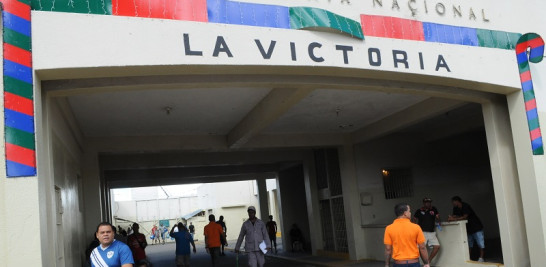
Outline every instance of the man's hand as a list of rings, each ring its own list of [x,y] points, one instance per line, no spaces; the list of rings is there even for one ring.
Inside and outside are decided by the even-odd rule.
[[[210,251],[208,247],[206,249],[207,254],[210,254]]]
[[[196,248],[194,246],[193,249],[194,255],[196,252]]]
[[[430,264],[425,264],[424,267],[430,267]]]
[[[239,249],[235,249],[234,252],[238,254],[239,254],[240,250],[239,252]]]
[[[269,251],[271,250],[271,247],[266,247],[266,250]]]

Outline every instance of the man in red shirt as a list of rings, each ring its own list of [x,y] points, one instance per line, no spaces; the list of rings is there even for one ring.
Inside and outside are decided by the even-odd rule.
[[[217,260],[220,254],[221,240],[221,236],[225,239],[225,234],[223,230],[221,225],[217,224],[215,221],[215,217],[212,213],[209,217],[209,224],[204,227],[205,242],[206,250],[211,256],[212,262],[212,266],[216,266]]]
[[[395,213],[397,217],[392,224],[386,227],[384,238],[385,250],[385,266],[389,266],[391,255],[394,260],[394,264],[393,267],[420,267],[419,256],[420,254],[424,263],[424,267],[430,267],[428,257],[428,253],[425,246],[425,237],[419,225],[415,224],[410,221],[412,215],[409,204],[401,203],[395,206]]]
[[[127,240],[127,244],[132,252],[135,264],[136,267],[144,266],[148,266],[148,262],[146,256],[145,249],[147,245],[146,237],[141,233],[139,233],[139,225],[135,222],[132,227],[133,231],[133,234],[129,235]]]

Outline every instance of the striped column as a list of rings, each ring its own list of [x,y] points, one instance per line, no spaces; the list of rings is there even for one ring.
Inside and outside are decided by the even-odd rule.
[[[529,62],[538,63],[543,59],[544,51],[544,41],[537,33],[526,33],[517,41],[516,50],[517,59],[525,104],[525,106],[532,145],[533,155],[544,155],[544,151],[542,137],[540,128],[536,102],[532,80],[531,74],[529,66]],[[530,49],[529,54],[527,54],[529,47]]]
[[[31,44],[30,0],[2,0],[3,8],[2,12],[3,24],[3,71],[4,93],[5,139],[6,163],[6,177],[36,176],[36,168],[35,137],[34,117],[33,88]]]

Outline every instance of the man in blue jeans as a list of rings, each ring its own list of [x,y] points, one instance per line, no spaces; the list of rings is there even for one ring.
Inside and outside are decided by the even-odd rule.
[[[468,242],[470,250],[471,251],[475,242],[480,247],[480,255],[478,261],[480,262],[484,262],[484,248],[485,250],[483,227],[482,223],[471,207],[466,203],[462,202],[462,199],[458,196],[452,197],[453,211],[453,215],[448,216],[448,221],[468,220],[466,227],[467,228]]]

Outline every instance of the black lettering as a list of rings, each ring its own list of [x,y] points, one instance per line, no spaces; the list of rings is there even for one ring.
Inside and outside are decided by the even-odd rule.
[[[398,63],[400,63],[404,64],[405,68],[407,69],[409,68],[409,64],[407,61],[407,54],[405,51],[397,50],[393,50],[393,55],[394,67],[397,68],[398,68]],[[402,58],[398,58],[398,55],[402,55]]]
[[[216,41],[215,48],[213,54],[214,57],[218,57],[219,53],[222,52],[226,53],[228,57],[233,57],[233,56],[223,37],[224,36],[218,36]]]
[[[439,55],[438,58],[436,67],[436,71],[438,71],[441,67],[445,68],[448,72],[451,72],[449,67],[448,67],[447,63],[442,55]]]
[[[308,50],[309,56],[313,61],[318,62],[323,62],[324,60],[324,58],[315,56],[314,51],[315,48],[321,48],[322,46],[322,44],[316,42],[312,42],[314,43],[309,44]]]
[[[424,71],[424,65],[423,56],[422,52],[419,52],[420,67],[422,71],[423,69]]]
[[[377,48],[369,48],[368,50],[368,54],[369,64],[372,66],[381,66],[381,57],[380,50]],[[375,59],[377,60],[374,60],[373,54],[375,54]]]
[[[201,51],[193,51],[191,50],[190,45],[189,34],[185,33],[186,34],[183,34],[184,41],[185,55],[192,56],[202,56],[203,54],[203,52]]]
[[[344,63],[344,64],[348,64],[348,51],[353,51],[353,47],[351,46],[336,45],[336,50],[340,50],[343,51]]]
[[[297,60],[296,53],[296,47],[294,42],[290,42],[291,53],[291,57],[292,61],[296,61]]]
[[[276,46],[276,41],[272,40],[270,43],[267,53],[265,51],[259,39],[255,39],[255,41],[259,49],[261,54],[264,59],[270,59],[274,50],[275,44]]]

